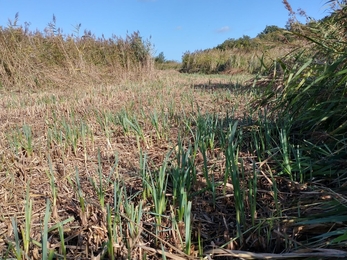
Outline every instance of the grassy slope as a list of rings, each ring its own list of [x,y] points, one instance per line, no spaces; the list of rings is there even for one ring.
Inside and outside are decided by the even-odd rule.
[[[253,38],[245,36],[236,40],[234,39],[228,39],[218,46],[212,49],[200,50],[185,53],[182,58],[182,64],[181,71],[187,73],[200,73],[213,74],[217,73],[232,74],[240,73],[241,72],[254,74],[264,72],[264,66],[269,66],[273,61],[306,44],[306,41],[297,38],[287,34],[285,30],[279,28],[277,31]]]

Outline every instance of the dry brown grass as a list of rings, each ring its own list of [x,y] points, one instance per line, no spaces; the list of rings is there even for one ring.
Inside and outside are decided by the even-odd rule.
[[[45,258],[43,247],[45,242],[58,259],[110,259],[113,250],[116,259],[161,259],[165,257],[172,259],[223,258],[255,259],[310,257],[347,257],[346,253],[337,249],[346,249],[345,244],[339,245],[333,238],[341,239],[340,230],[345,230],[345,221],[334,223],[299,222],[323,211],[336,202],[345,208],[345,174],[338,181],[341,189],[338,193],[323,183],[324,178],[305,183],[307,176],[298,183],[292,175],[283,174],[284,157],[288,149],[279,147],[284,141],[278,142],[278,134],[284,132],[269,118],[264,117],[264,106],[257,111],[249,110],[250,101],[263,90],[254,86],[250,75],[240,75],[240,70],[234,75],[186,75],[173,70],[158,71],[154,69],[146,44],[136,32],[126,38],[97,39],[87,32],[82,38],[61,35],[52,22],[45,34],[28,32],[15,24],[6,29],[0,29],[0,81],[0,258],[35,259]],[[168,187],[159,191],[166,201],[162,212],[158,214],[154,191],[160,184],[160,175],[168,178]],[[240,52],[235,64],[251,71],[260,64],[255,62],[256,52],[247,56]],[[175,199],[175,171],[183,175],[188,168],[190,176]],[[201,56],[203,65],[216,70],[219,52],[209,56]],[[47,201],[51,202],[48,231],[44,233]],[[26,230],[30,201],[33,205],[30,231]],[[178,213],[189,208],[189,202],[193,206],[182,222]],[[140,207],[142,214],[138,223],[131,219]],[[182,204],[177,198],[186,192],[188,204]],[[185,151],[189,164],[182,164]],[[62,224],[63,228],[60,235],[56,224]],[[185,244],[188,235],[193,244]],[[115,201],[115,193],[121,201]]]
[[[30,30],[28,24],[24,26],[18,24],[18,12],[13,20],[6,28],[0,27],[0,87],[9,90],[18,90],[30,88],[35,89],[41,89],[50,87],[69,88],[87,83],[104,84],[118,83],[122,81],[138,79],[145,75],[149,75],[155,66],[151,56],[151,44],[140,36],[139,32],[130,33],[124,38],[118,37],[114,35],[110,38],[97,38],[89,31],[85,31],[83,37],[79,36],[79,26],[74,34],[68,35],[62,34],[61,30],[57,27],[55,17],[48,25],[44,32]]]
[[[134,196],[133,201],[143,204],[144,214],[141,219],[139,236],[130,236],[127,226],[131,222],[122,207],[120,215],[124,233],[114,242],[115,256],[119,259],[163,259],[162,244],[169,259],[198,259],[199,254],[198,236],[203,240],[200,246],[206,255],[227,259],[232,256],[248,259],[273,257],[290,258],[328,255],[340,257],[342,252],[331,249],[308,250],[283,255],[259,254],[236,250],[249,250],[253,252],[271,252],[282,253],[301,245],[300,240],[322,229],[324,225],[313,227],[293,227],[289,221],[296,213],[298,201],[315,201],[315,207],[301,208],[303,215],[321,210],[321,202],[334,196],[329,190],[318,192],[306,192],[307,186],[296,183],[282,177],[271,178],[269,173],[274,162],[270,159],[259,163],[248,147],[242,148],[238,158],[244,162],[245,175],[240,184],[247,192],[253,162],[259,172],[257,199],[257,225],[253,226],[248,215],[246,222],[248,231],[244,231],[242,243],[237,235],[234,188],[229,179],[224,187],[217,184],[215,194],[205,190],[208,184],[203,175],[204,160],[200,151],[195,158],[197,176],[191,192],[196,194],[192,199],[192,240],[191,255],[186,255],[177,235],[184,234],[184,225],[175,230],[170,218],[163,218],[163,226],[167,231],[155,235],[155,217],[149,212],[153,211],[153,201],[149,198],[141,199],[142,188],[140,157],[147,153],[149,167],[155,172],[163,163],[166,155],[171,151],[174,158],[179,135],[186,146],[193,141],[186,124],[190,122],[192,130],[199,115],[215,114],[223,118],[228,114],[244,123],[244,139],[248,138],[246,116],[250,97],[249,88],[240,83],[249,80],[250,75],[236,75],[232,77],[224,75],[194,75],[180,74],[175,71],[157,71],[149,78],[140,81],[109,85],[81,85],[75,88],[34,91],[30,88],[17,92],[2,90],[0,105],[0,195],[2,199],[0,205],[0,255],[14,258],[15,232],[21,232],[25,225],[26,186],[30,187],[30,198],[33,202],[32,226],[30,232],[31,241],[27,259],[41,259],[42,251],[33,241],[41,241],[47,199],[54,201],[48,172],[53,171],[57,193],[57,205],[52,207],[52,215],[49,221],[49,228],[73,216],[74,221],[64,224],[64,236],[68,259],[97,259],[105,253],[108,234],[106,219],[107,215],[90,180],[98,180],[99,162],[102,167],[102,179],[106,205],[114,205],[114,184],[118,181],[126,190],[127,196]],[[129,117],[136,117],[143,131],[143,138],[131,131],[126,134],[120,124],[101,125],[100,118],[107,119],[101,115],[118,115],[126,110]],[[223,181],[225,174],[225,155],[219,146],[207,152],[208,167],[216,182]],[[68,138],[66,127],[81,129],[82,123],[89,127],[84,142],[80,135],[75,150]],[[49,232],[49,248],[60,254],[62,249],[58,232],[54,230]],[[77,168],[86,205],[85,213],[81,208],[76,186],[76,170]],[[162,113],[160,128],[162,135],[158,136],[149,116],[155,112]],[[28,149],[22,126],[30,126],[32,133],[32,150]],[[168,217],[171,213],[172,187],[170,182],[166,195],[170,203],[165,213]],[[62,139],[49,137],[55,128],[62,133]],[[13,230],[12,217],[18,222],[18,230]],[[274,199],[274,181],[277,186],[277,205]],[[278,215],[278,208],[284,211],[287,217]],[[246,214],[250,212],[249,205],[245,205]],[[116,164],[114,173],[111,168]]]
[[[92,253],[97,254],[106,238],[105,213],[100,207],[95,191],[90,182],[89,178],[97,178],[97,155],[100,148],[104,174],[108,174],[117,157],[118,163],[115,178],[119,178],[126,184],[129,193],[134,192],[140,188],[139,171],[139,142],[134,134],[124,134],[120,126],[110,126],[111,136],[107,137],[97,120],[97,115],[106,112],[116,114],[122,110],[138,117],[146,138],[146,142],[140,141],[141,150],[148,155],[154,166],[161,164],[165,156],[176,144],[178,135],[182,126],[180,121],[183,114],[190,116],[196,114],[198,106],[201,113],[224,113],[242,100],[232,95],[222,98],[227,89],[208,89],[209,86],[225,86],[231,82],[227,76],[213,78],[193,75],[181,75],[176,72],[164,71],[157,72],[154,79],[114,85],[82,85],[67,89],[52,89],[37,91],[27,88],[17,92],[3,90],[1,94],[0,131],[0,175],[1,181],[0,195],[2,199],[0,206],[0,254],[4,254],[13,239],[14,232],[11,222],[13,216],[21,229],[24,224],[25,187],[30,184],[30,197],[33,201],[33,214],[31,238],[40,242],[46,199],[52,199],[52,192],[46,172],[50,171],[48,160],[51,158],[58,196],[57,211],[50,221],[50,226],[73,215],[76,220],[67,226],[65,232],[70,257],[90,258]],[[73,127],[83,122],[90,127],[85,146],[79,138],[76,152],[66,142],[60,143],[55,140],[49,141],[49,131],[55,127],[63,132],[63,121]],[[147,115],[154,111],[170,114],[167,132],[163,138],[157,138]],[[77,167],[88,206],[87,222],[82,221],[81,210],[73,184]],[[22,146],[15,150],[15,135],[21,131],[23,124],[31,127],[33,148],[31,154]],[[107,203],[112,203],[113,186],[106,189]],[[32,246],[28,256],[35,259],[39,252],[36,246]],[[53,233],[50,242],[52,248],[59,246]],[[25,138],[21,134],[22,139],[18,142],[24,142]],[[134,249],[134,257],[139,252]],[[198,89],[203,86],[207,88]]]

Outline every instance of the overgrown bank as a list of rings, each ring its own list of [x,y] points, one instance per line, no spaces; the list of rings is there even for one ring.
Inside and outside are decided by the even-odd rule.
[[[43,32],[37,31],[31,31],[27,23],[23,26],[18,24],[18,13],[14,20],[5,28],[0,27],[0,87],[20,89],[26,87],[39,88],[52,86],[57,87],[70,87],[74,85],[91,83],[102,84],[109,84],[121,81],[123,79],[135,79],[148,74],[153,68],[153,63],[151,55],[151,44],[143,39],[138,32],[128,35],[124,39],[114,35],[110,38],[96,38],[90,31],[86,31],[80,36],[80,25],[76,25],[74,34],[64,35],[56,24],[55,16]]]
[[[212,74],[216,73],[233,74],[241,72],[255,74],[265,72],[264,67],[271,65],[273,61],[304,47],[308,49],[310,42],[307,38],[298,36],[298,33],[303,32],[307,33],[310,29],[315,30],[326,20],[329,20],[329,15],[320,21],[316,21],[307,16],[303,10],[299,10],[300,15],[306,19],[306,24],[299,23],[296,17],[296,13],[293,11],[288,3],[290,19],[285,29],[277,26],[268,26],[254,38],[245,35],[237,39],[228,39],[217,46],[206,50],[199,50],[192,52],[186,52],[182,57],[182,63],[181,72],[188,73],[201,73]]]

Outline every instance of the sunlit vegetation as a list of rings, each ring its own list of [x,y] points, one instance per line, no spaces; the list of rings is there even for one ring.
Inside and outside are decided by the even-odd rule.
[[[0,86],[8,89],[29,87],[36,88],[63,86],[68,87],[75,85],[93,82],[97,84],[119,82],[123,79],[136,78],[151,71],[153,64],[151,56],[151,46],[149,42],[142,39],[138,31],[128,35],[124,39],[115,35],[110,38],[97,38],[89,31],[85,31],[81,36],[80,25],[76,25],[73,34],[65,35],[57,25],[56,19],[53,15],[53,20],[47,26],[44,32],[30,31],[30,24],[19,25],[19,17],[17,13],[14,20],[9,22],[8,28],[0,28]]]
[[[294,36],[284,29],[276,26],[265,26],[267,27],[254,38],[251,38],[246,35],[238,39],[227,39],[221,44],[213,48],[205,50],[199,50],[192,52],[187,52],[183,55],[181,71],[187,73],[203,73],[212,74],[216,73],[233,74],[242,72],[247,73],[259,73],[263,71],[264,67],[272,63],[272,61],[285,55],[306,44],[306,40]],[[296,25],[292,25],[288,28],[291,32],[296,30]]]
[[[171,60],[167,60],[163,52],[161,52],[154,58],[155,64],[155,68],[161,70],[179,70],[181,66],[181,63],[177,61]]]
[[[55,18],[45,32],[28,32],[14,22],[0,31],[1,72],[0,107],[0,259],[231,259],[320,259],[347,258],[347,137],[347,93],[346,6],[337,6],[328,18],[306,25],[295,23],[289,25],[294,29],[285,33],[270,26],[258,38],[263,38],[278,32],[297,47],[282,55],[270,58],[261,58],[257,75],[241,68],[236,74],[191,74],[153,68],[167,62],[163,53],[153,58],[150,54],[150,46],[137,32],[125,38],[97,39],[89,32],[85,32],[85,37],[65,36],[55,29]],[[230,50],[221,44],[218,48],[200,53],[220,54]],[[229,49],[248,59],[244,46]]]

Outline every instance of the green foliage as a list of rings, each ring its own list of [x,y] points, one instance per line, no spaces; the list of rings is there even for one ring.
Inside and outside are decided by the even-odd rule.
[[[284,29],[274,25],[270,26],[266,26],[266,28],[260,33],[257,36],[260,40],[270,42],[275,42],[279,44],[287,43],[289,42],[293,42],[295,39],[295,37],[292,37],[288,34],[286,34]]]
[[[155,68],[161,70],[179,70],[182,64],[174,60],[167,60],[163,52],[161,52],[154,58],[155,64]]]
[[[156,57],[155,58],[155,62],[160,63],[164,63],[166,60],[163,52],[160,52],[158,56]]]
[[[273,25],[269,26],[266,26],[266,27],[262,32],[257,35],[257,37],[262,37],[270,33],[278,32],[283,30],[283,29],[277,26]]]
[[[238,39],[228,39],[221,44],[216,47],[216,49],[224,50],[236,48],[241,49],[248,49],[256,47],[256,44],[254,40],[252,39],[247,35],[244,35]]]
[[[258,108],[266,106],[271,110],[269,117],[279,129],[279,135],[272,140],[279,140],[280,153],[270,155],[277,161],[278,169],[295,181],[314,181],[322,184],[322,188],[330,190],[334,195],[335,200],[328,200],[320,206],[326,210],[321,209],[322,214],[311,214],[305,221],[297,224],[322,224],[328,222],[336,222],[335,219],[342,219],[345,224],[346,214],[343,196],[344,190],[340,185],[345,181],[347,150],[346,138],[347,126],[347,55],[346,25],[347,8],[344,7],[333,12],[331,16],[316,23],[312,23],[308,26],[297,25],[296,30],[290,33],[301,38],[309,44],[278,60],[282,73],[278,74],[272,67],[270,73],[271,83],[260,99],[255,102]],[[336,238],[332,241],[346,242],[345,228],[338,233],[334,232],[324,235],[324,238]],[[318,243],[323,236],[316,236],[311,239],[311,243]]]
[[[183,55],[182,60],[181,72],[190,73],[204,73],[208,74],[219,73],[229,73],[231,74],[243,72],[248,73],[256,73],[261,71],[263,62],[270,64],[274,58],[284,54],[288,49],[274,48],[271,53],[266,52],[264,56],[264,52],[258,49],[246,50],[236,48],[226,50],[214,49],[202,51],[187,52]],[[262,56],[264,60],[261,60]]]
[[[268,66],[272,63],[272,61],[286,54],[290,51],[298,47],[298,44],[295,42],[297,37],[285,33],[284,30],[276,26],[268,26],[255,38],[250,38],[249,36],[245,35],[237,39],[227,39],[221,44],[212,49],[202,50],[198,50],[194,52],[186,52],[182,57],[182,63],[181,72],[190,73],[204,73],[208,74],[217,73],[233,73],[242,71],[249,73],[258,73],[262,71],[263,65]],[[301,46],[302,41],[299,43]]]

